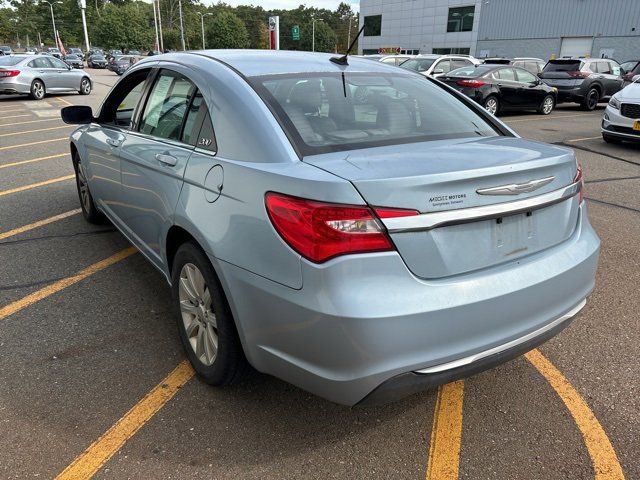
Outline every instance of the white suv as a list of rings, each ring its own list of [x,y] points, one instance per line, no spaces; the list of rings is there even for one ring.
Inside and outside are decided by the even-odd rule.
[[[428,55],[420,55],[401,64],[400,67],[405,69],[412,70],[427,76],[438,77],[446,74],[455,69],[475,65],[479,65],[480,61],[473,57],[464,55],[441,55],[432,54]]]
[[[602,135],[605,142],[612,143],[618,143],[624,140],[633,141],[640,141],[640,75],[637,75],[633,78],[633,82],[612,96],[607,106],[603,116],[602,125]]]

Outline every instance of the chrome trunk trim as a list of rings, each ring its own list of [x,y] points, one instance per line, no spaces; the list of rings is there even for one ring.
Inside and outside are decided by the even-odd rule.
[[[456,360],[415,371],[414,373],[423,374],[430,374],[437,373],[453,369],[467,365],[492,355],[497,354],[533,339],[541,335],[575,316],[586,304],[586,299],[585,298],[569,311],[563,315],[542,327],[514,340],[481,352]]]
[[[457,209],[425,213],[414,216],[398,217],[381,219],[390,234],[397,233],[430,230],[435,228],[513,215],[547,207],[564,201],[578,194],[582,188],[582,182],[578,181],[567,186],[544,194],[520,200],[475,207]]]

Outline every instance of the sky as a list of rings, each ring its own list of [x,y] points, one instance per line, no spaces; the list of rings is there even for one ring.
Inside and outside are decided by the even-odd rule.
[[[250,5],[261,6],[266,9],[294,9],[303,4],[308,7],[325,8],[335,11],[341,0],[261,0],[224,0],[224,2],[233,6],[242,5]],[[351,5],[354,11],[359,11],[359,0],[342,0]]]

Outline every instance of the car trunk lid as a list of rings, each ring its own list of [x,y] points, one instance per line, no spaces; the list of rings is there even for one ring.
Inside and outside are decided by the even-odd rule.
[[[416,210],[422,214],[437,214],[449,220],[435,225],[428,222],[438,219],[433,215],[416,215],[415,220],[401,219],[384,219],[393,241],[409,269],[421,278],[438,278],[465,273],[518,259],[558,244],[570,237],[576,226],[579,202],[576,195],[541,208],[522,209],[502,215],[497,213],[489,218],[466,218],[470,212],[486,211],[499,212],[506,210],[515,202],[550,195],[572,184],[576,173],[575,157],[570,150],[512,137],[490,137],[481,139],[464,139],[407,144],[324,154],[306,157],[304,161],[350,181],[368,204],[374,207],[386,207]],[[415,228],[398,228],[412,224]]]

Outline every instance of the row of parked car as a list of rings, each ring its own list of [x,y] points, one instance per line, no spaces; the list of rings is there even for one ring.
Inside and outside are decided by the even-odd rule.
[[[417,56],[389,55],[373,55],[364,57],[412,70],[427,76],[436,77],[475,100],[493,114],[508,110],[521,110],[534,109],[543,114],[548,115],[559,102],[577,102],[586,110],[594,110],[601,101],[608,99],[640,73],[640,61],[628,61],[621,65],[611,59],[587,58],[563,58],[546,61],[538,58],[489,58],[480,60],[468,55],[421,55]]]

